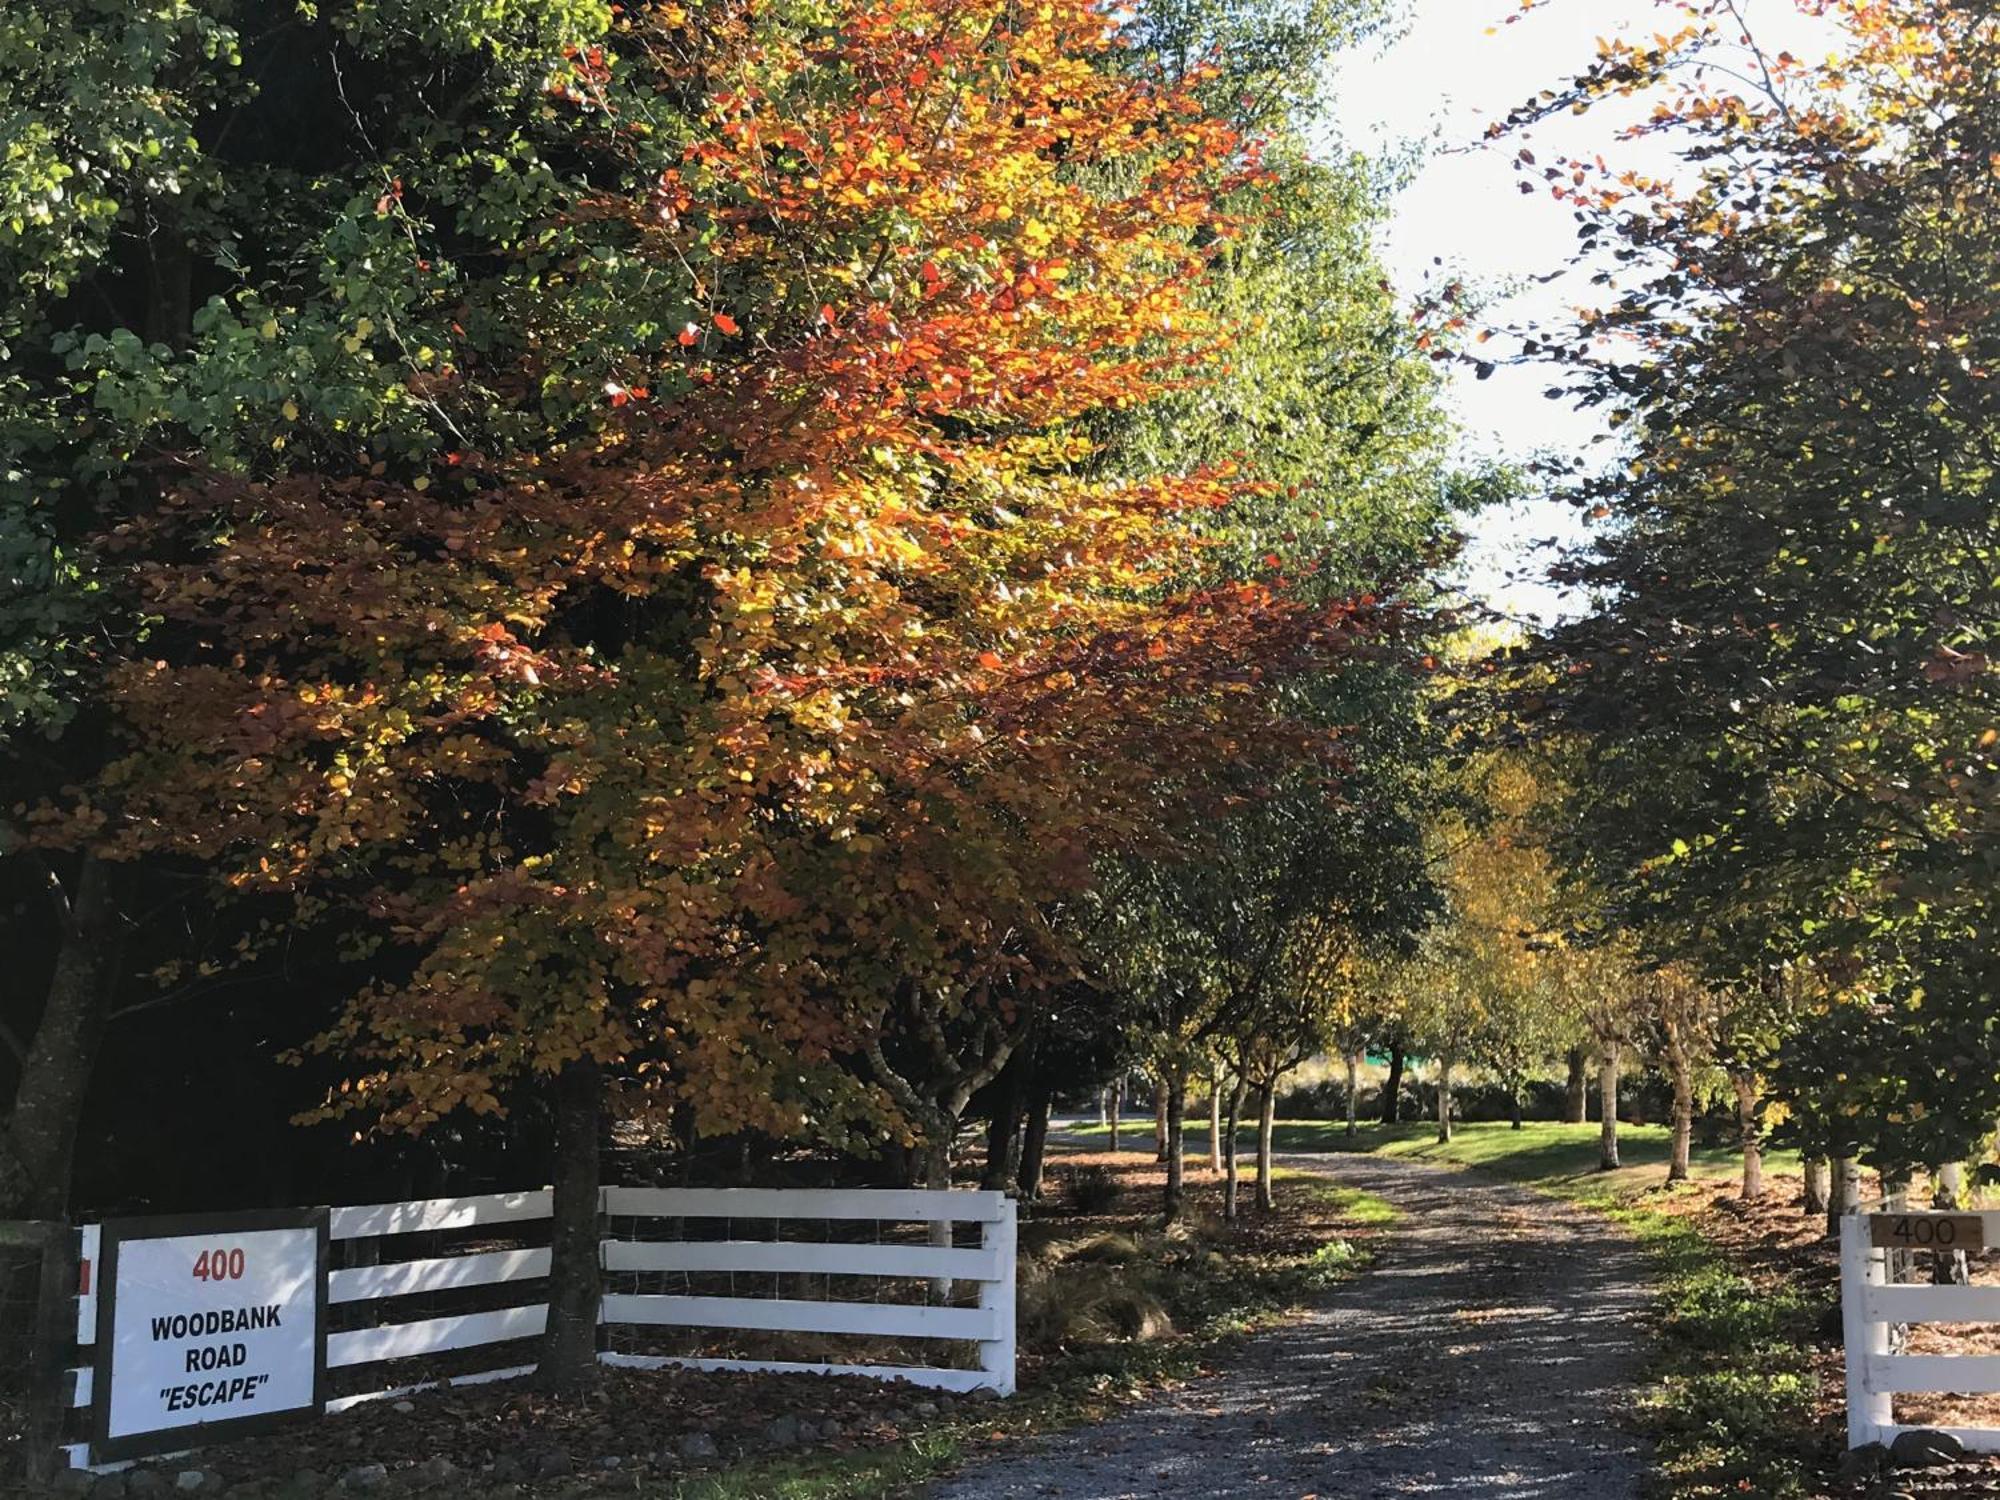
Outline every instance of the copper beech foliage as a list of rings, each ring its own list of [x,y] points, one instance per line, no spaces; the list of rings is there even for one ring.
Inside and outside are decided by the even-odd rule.
[[[636,11],[551,86],[568,108],[603,107],[595,82],[622,68],[654,79],[661,112],[630,131],[684,130],[687,146],[650,195],[575,204],[607,248],[685,286],[690,316],[606,388],[595,418],[529,452],[444,454],[429,468],[188,481],[161,512],[104,537],[103,550],[161,623],[113,686],[130,753],[40,821],[45,839],[207,860],[241,893],[292,896],[303,917],[349,922],[364,984],[320,1047],[353,1059],[353,1080],[325,1106],[398,1130],[507,1105],[511,1085],[585,1055],[608,1066],[630,1111],[681,1103],[706,1127],[832,1133],[894,1112],[850,1060],[899,986],[942,1008],[1013,1007],[1068,968],[1048,914],[1090,880],[1096,856],[1183,837],[1253,786],[1258,756],[1333,755],[1329,739],[1286,720],[1282,682],[1331,666],[1391,618],[1373,599],[1307,608],[1274,583],[1204,587],[1195,521],[1246,497],[1247,483],[1226,470],[1107,478],[1098,445],[1121,411],[1219,368],[1231,334],[1198,311],[1197,286],[1237,230],[1217,201],[1254,202],[1258,153],[1200,110],[1195,89],[1127,67],[1117,25],[1089,0],[840,0],[807,28],[729,4]],[[575,336],[527,311],[532,348]],[[469,348],[441,356],[442,382],[479,357]],[[532,392],[541,370],[480,373]]]

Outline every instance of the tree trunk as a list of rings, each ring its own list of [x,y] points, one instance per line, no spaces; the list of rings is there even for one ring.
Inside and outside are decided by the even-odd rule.
[[[1731,1074],[1738,1105],[1738,1120],[1743,1162],[1740,1199],[1746,1203],[1758,1201],[1762,1195],[1762,1131],[1760,1103],[1755,1075],[1746,1071],[1738,1071]]]
[[[1222,1155],[1221,1134],[1222,1121],[1219,1078],[1212,1073],[1209,1079],[1209,1166],[1211,1172],[1220,1172]]]
[[[597,1335],[601,1290],[600,1263],[602,1237],[599,1218],[600,1144],[603,1080],[596,1063],[582,1059],[568,1064],[556,1079],[556,1153],[547,1318],[536,1379],[543,1389],[569,1393],[594,1386],[598,1380]]]
[[[939,1119],[932,1121],[919,1154],[923,1178],[922,1187],[931,1191],[945,1191],[951,1187],[951,1148],[956,1136],[957,1118],[947,1116],[940,1108]],[[932,1220],[928,1226],[928,1243],[935,1248],[951,1248],[953,1244],[953,1226],[951,1222]],[[929,1282],[934,1301],[945,1304],[952,1298],[954,1283],[950,1277],[938,1277]]]
[[[1838,1236],[1841,1218],[1846,1214],[1858,1212],[1860,1199],[1860,1183],[1858,1165],[1852,1157],[1843,1157],[1832,1160],[1830,1171],[1830,1197],[1828,1205],[1826,1234],[1830,1237]]]
[[[1567,1074],[1565,1088],[1563,1122],[1569,1124],[1582,1124],[1587,1122],[1587,1054],[1583,1048],[1570,1048],[1566,1055]]]
[[[1392,1045],[1390,1049],[1390,1060],[1388,1076],[1385,1082],[1380,1114],[1383,1123],[1390,1126],[1399,1122],[1400,1092],[1406,1060],[1404,1050],[1400,1045]]]
[[[1964,1171],[1962,1163],[1952,1162],[1936,1170],[1932,1208],[1942,1212],[1956,1212],[1964,1206]],[[1939,1285],[1965,1285],[1969,1283],[1969,1268],[1965,1252],[1961,1250],[1939,1250],[1932,1253],[1932,1282]]]
[[[1453,1059],[1448,1054],[1440,1059],[1437,1087],[1437,1139],[1439,1143],[1448,1143],[1452,1140],[1451,1097]]]
[[[1274,1116],[1277,1081],[1275,1077],[1263,1082],[1259,1088],[1259,1117],[1257,1206],[1261,1212],[1274,1209],[1273,1156]]]
[[[113,887],[114,866],[88,854],[82,861],[68,896],[62,935],[43,1010],[21,1070],[20,1079],[0,1143],[0,1217],[52,1219],[67,1215],[72,1161],[84,1104],[120,974],[125,934]]]
[[[1110,1095],[1109,1133],[1109,1150],[1115,1155],[1120,1151],[1120,1127],[1122,1107],[1124,1101],[1125,1081],[1122,1075],[1111,1088]]]
[[[1227,1130],[1224,1147],[1224,1218],[1228,1221],[1235,1221],[1239,1215],[1239,1184],[1238,1139],[1241,1108],[1246,1089],[1244,1080],[1239,1076],[1233,1082],[1227,1112]]]
[[[1803,1189],[1802,1212],[1809,1216],[1827,1214],[1830,1204],[1830,1175],[1828,1159],[1823,1156],[1808,1156],[1802,1160]]]
[[[1023,1201],[1034,1202],[1040,1199],[1044,1178],[1047,1136],[1052,1104],[1052,1091],[1045,1085],[1037,1088],[1031,1099],[1024,1128],[1023,1143],[1018,1173],[1018,1194]]]
[[[1024,1097],[1033,1083],[1027,1075],[1032,1071],[1030,1049],[1020,1048],[996,1081],[994,1108],[987,1135],[986,1161],[980,1185],[985,1190],[1007,1191],[1015,1185],[1019,1168]]]
[[[177,198],[165,195],[152,195],[147,204],[147,220],[157,226],[147,239],[150,283],[145,319],[145,341],[184,350],[191,341],[193,296],[192,281],[193,256],[182,227]]]
[[[1687,1181],[1690,1174],[1690,1156],[1693,1120],[1693,1102],[1691,1068],[1684,1054],[1677,1051],[1672,1060],[1672,1109],[1670,1157],[1667,1180],[1671,1182]]]
[[[1185,1124],[1186,1072],[1175,1067],[1161,1094],[1166,1140],[1166,1181],[1163,1218],[1172,1224],[1182,1216],[1185,1204],[1183,1143]]]
[[[1600,1060],[1599,1087],[1601,1127],[1600,1138],[1600,1170],[1607,1171],[1620,1167],[1618,1135],[1617,1102],[1620,1046],[1614,1041],[1605,1046]]]
[[[1358,1134],[1358,1102],[1357,1093],[1358,1085],[1359,1053],[1350,1051],[1346,1059],[1346,1137],[1352,1141]]]
[[[1099,1090],[1098,1095],[1098,1108],[1099,1116],[1098,1125],[1102,1128],[1108,1125],[1109,1117],[1109,1101],[1110,1091],[1108,1086]]]
[[[1156,1161],[1165,1162],[1169,1160],[1169,1121],[1170,1101],[1168,1095],[1169,1090],[1163,1074],[1156,1073],[1154,1081],[1155,1138]]]

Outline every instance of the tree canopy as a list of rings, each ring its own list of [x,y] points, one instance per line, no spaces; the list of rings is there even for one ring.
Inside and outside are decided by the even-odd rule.
[[[1989,794],[1999,740],[1984,635],[1993,607],[1993,251],[1996,27],[1977,7],[1837,4],[1842,44],[1824,63],[1760,49],[1727,7],[1689,7],[1693,20],[1651,43],[1611,45],[1593,71],[1516,116],[1517,130],[1549,110],[1639,93],[1658,100],[1645,131],[1676,141],[1687,176],[1664,182],[1609,164],[1519,156],[1523,171],[1574,206],[1583,242],[1615,264],[1602,308],[1526,351],[1560,360],[1559,390],[1603,411],[1624,439],[1619,463],[1574,480],[1575,503],[1603,519],[1599,539],[1565,575],[1596,607],[1550,640],[1560,676],[1528,697],[1589,741],[1590,772],[1578,782],[1573,857],[1604,883],[1661,957],[1687,957],[1715,982],[1753,994],[1800,970],[1820,999],[1777,1053],[1776,1087],[1839,1155],[1858,1150],[1893,1170],[1961,1155],[2000,1107],[2000,1056],[1991,1043]]]

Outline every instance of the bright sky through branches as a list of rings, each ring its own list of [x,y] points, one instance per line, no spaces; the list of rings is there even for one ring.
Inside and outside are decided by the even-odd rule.
[[[1676,28],[1684,18],[1669,0],[1558,0],[1510,25],[1500,24],[1519,11],[1518,0],[1409,0],[1409,24],[1385,46],[1366,49],[1344,63],[1335,82],[1335,125],[1349,145],[1374,151],[1427,146],[1431,152],[1398,199],[1384,248],[1388,264],[1404,293],[1457,273],[1488,296],[1517,288],[1502,306],[1506,319],[1563,322],[1569,308],[1593,292],[1585,276],[1572,274],[1545,285],[1533,279],[1562,268],[1576,245],[1573,212],[1543,191],[1524,196],[1512,160],[1519,141],[1479,146],[1487,126],[1533,94],[1573,77],[1592,61],[1598,36],[1645,35]],[[1523,459],[1539,450],[1581,451],[1606,432],[1600,419],[1544,397],[1549,372],[1533,366],[1502,366],[1484,383],[1466,369],[1453,372],[1453,394],[1474,451]],[[1483,518],[1476,527],[1468,578],[1473,591],[1513,615],[1547,618],[1566,603],[1541,577],[1552,555],[1546,543],[1578,539],[1582,525],[1564,506],[1534,503]],[[1659,175],[1673,176],[1671,160],[1659,143],[1618,141],[1617,134],[1639,111],[1606,106],[1585,116],[1548,121],[1527,138],[1545,163],[1561,153],[1603,155]],[[1812,57],[1828,50],[1829,25],[1800,15],[1792,0],[1744,0],[1742,11],[1762,46]]]

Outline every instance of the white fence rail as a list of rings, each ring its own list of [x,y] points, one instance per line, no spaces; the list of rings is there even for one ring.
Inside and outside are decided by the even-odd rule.
[[[976,1247],[922,1244],[724,1238],[716,1240],[606,1239],[602,1261],[607,1273],[745,1273],[975,1283],[978,1304],[968,1307],[906,1302],[608,1292],[602,1300],[601,1322],[614,1325],[865,1336],[873,1338],[965,1341],[978,1345],[978,1367],[861,1364],[610,1354],[607,1362],[632,1368],[674,1364],[692,1368],[851,1374],[958,1391],[989,1389],[1006,1396],[1015,1390],[1016,1205],[1001,1192],[986,1191],[609,1188],[604,1191],[603,1213],[612,1221],[720,1220],[733,1227],[748,1221],[876,1222],[927,1225],[977,1224],[982,1242]]]
[[[604,1237],[599,1266],[614,1286],[649,1277],[729,1276],[731,1295],[606,1290],[598,1321],[609,1328],[722,1330],[968,1342],[977,1346],[977,1367],[735,1359],[607,1351],[599,1357],[608,1365],[856,1375],[954,1391],[991,1390],[1006,1396],[1015,1390],[1015,1204],[999,1192],[850,1189],[666,1189],[613,1187],[600,1193],[600,1221],[630,1228],[636,1237]],[[523,1237],[552,1215],[552,1194],[540,1191],[333,1208],[328,1237],[335,1246],[365,1244],[370,1262],[328,1272],[329,1308],[383,1302],[377,1323],[327,1334],[328,1371],[443,1354],[535,1337],[545,1328],[548,1307],[539,1290],[551,1267],[547,1247],[491,1248],[477,1237],[457,1254],[434,1245],[437,1232],[493,1231],[487,1238]],[[739,1273],[764,1284],[780,1276],[869,1278],[931,1287],[943,1281],[977,1286],[976,1306],[934,1305],[929,1302],[735,1295]],[[775,1227],[812,1222],[877,1225],[932,1226],[922,1238],[950,1240],[949,1225],[978,1224],[980,1245],[776,1238]],[[443,1316],[399,1314],[396,1300],[519,1284],[530,1301]],[[98,1228],[84,1226],[76,1340],[87,1357],[96,1340]],[[435,1384],[426,1380],[328,1400],[328,1413]],[[449,1377],[453,1384],[475,1383],[530,1374],[531,1363]],[[93,1371],[87,1364],[72,1371],[73,1406],[91,1405]],[[687,1238],[689,1221],[724,1221],[727,1238]],[[735,1238],[737,1229],[760,1220],[774,1225],[772,1238]],[[426,1236],[398,1259],[399,1236]],[[87,1444],[69,1449],[74,1464],[88,1464]]]
[[[1840,1220],[1841,1288],[1845,1351],[1849,1448],[1892,1443],[1906,1428],[1894,1420],[1894,1397],[1899,1394],[1947,1392],[1973,1394],[2000,1392],[2000,1356],[1909,1355],[1892,1352],[1891,1329],[1897,1325],[1936,1323],[2000,1323],[2000,1286],[1961,1286],[1890,1283],[1890,1251],[1873,1245],[1873,1223],[1931,1219],[1930,1215],[1848,1215]],[[2000,1429],[1947,1428],[1969,1451],[2000,1452]],[[2000,1212],[1951,1216],[1983,1221],[1982,1243],[2000,1245]]]

